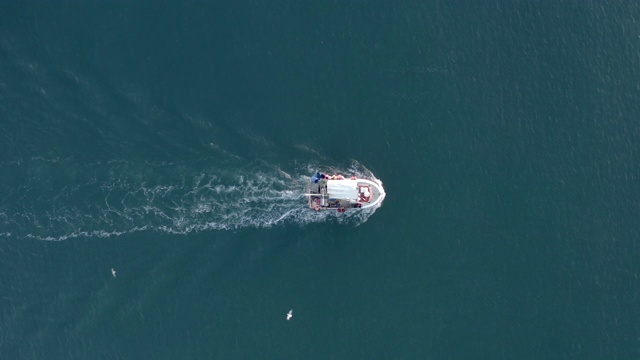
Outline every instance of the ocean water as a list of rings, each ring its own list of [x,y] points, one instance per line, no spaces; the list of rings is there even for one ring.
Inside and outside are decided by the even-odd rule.
[[[346,2],[249,1],[245,2],[6,1],[0,5],[0,359],[628,359],[640,357],[640,166],[640,4],[630,1],[501,1]],[[304,183],[317,171],[373,176],[383,183],[387,196],[381,207],[368,212],[318,213],[305,209]]]

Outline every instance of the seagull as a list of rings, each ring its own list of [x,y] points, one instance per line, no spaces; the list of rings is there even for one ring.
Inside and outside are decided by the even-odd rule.
[[[113,277],[115,278],[116,276],[116,270],[112,268],[111,267],[111,272]]]
[[[286,316],[286,319],[289,320],[293,317],[293,311],[292,309],[290,310],[289,311]]]

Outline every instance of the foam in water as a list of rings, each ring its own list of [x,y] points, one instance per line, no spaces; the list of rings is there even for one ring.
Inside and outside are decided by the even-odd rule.
[[[309,211],[303,192],[310,175],[318,170],[330,172],[359,175],[374,179],[373,174],[355,161],[346,171],[309,164],[286,169],[261,161],[246,164],[234,163],[214,166],[203,161],[168,163],[139,163],[120,160],[83,164],[67,159],[54,159],[35,158],[28,160],[0,164],[2,187],[3,202],[0,206],[0,237],[13,238],[29,238],[52,241],[57,241],[80,237],[108,237],[144,231],[153,231],[174,234],[183,234],[211,230],[230,230],[250,227],[259,228],[290,224],[303,225],[312,223],[329,222],[354,225],[363,224],[376,209],[366,209],[339,214],[331,211]]]

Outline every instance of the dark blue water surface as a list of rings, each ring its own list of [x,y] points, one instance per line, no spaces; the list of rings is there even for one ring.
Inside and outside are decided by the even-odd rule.
[[[640,4],[632,1],[501,1],[318,1],[175,2],[163,1],[5,1],[0,9],[0,359],[631,359],[640,357],[640,168]],[[376,211],[341,214],[305,210],[304,184],[316,170],[373,176],[383,182],[388,197]]]

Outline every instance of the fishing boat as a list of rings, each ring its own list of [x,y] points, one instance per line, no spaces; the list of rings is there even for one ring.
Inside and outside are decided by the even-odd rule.
[[[336,210],[339,212],[344,212],[349,209],[365,209],[379,206],[386,195],[382,186],[378,181],[352,176],[347,178],[340,174],[334,175],[325,174],[318,172],[310,180],[307,193],[309,208],[317,211],[322,210]]]

